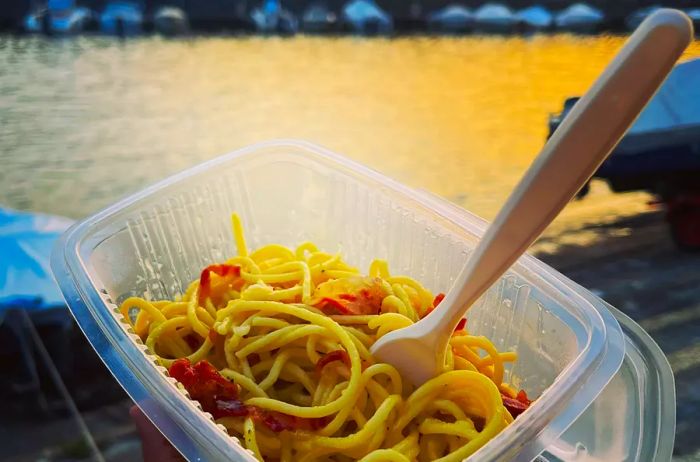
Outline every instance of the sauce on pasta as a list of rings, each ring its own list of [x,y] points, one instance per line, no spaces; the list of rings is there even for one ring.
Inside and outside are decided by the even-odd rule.
[[[515,352],[499,352],[486,337],[470,335],[465,320],[459,324],[452,337],[443,373],[416,389],[405,382],[391,365],[375,361],[369,351],[374,341],[389,332],[412,324],[439,307],[443,294],[434,295],[417,281],[406,276],[391,275],[386,261],[374,260],[365,276],[338,256],[321,251],[312,243],[303,243],[294,250],[274,243],[249,252],[238,217],[234,214],[232,221],[238,255],[223,263],[207,266],[179,299],[150,301],[134,296],[121,303],[121,313],[172,377],[220,423],[261,461],[361,460],[365,462],[394,461],[461,461],[479,449],[529,407],[530,401],[524,391],[517,392],[503,381],[505,363],[517,360]]]

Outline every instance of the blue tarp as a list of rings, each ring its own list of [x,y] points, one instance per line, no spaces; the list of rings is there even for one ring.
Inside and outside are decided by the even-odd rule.
[[[49,265],[51,250],[57,238],[72,224],[72,219],[40,214],[35,214],[0,208],[0,311],[4,308],[20,305],[32,310],[40,310],[64,305],[64,301],[52,275]]]
[[[677,145],[692,141],[696,143],[700,140],[700,58],[677,65],[673,70],[658,92],[644,109],[619,146],[617,151],[636,151],[638,147],[648,149],[664,145]]]
[[[649,102],[608,159],[601,166],[594,176],[603,178],[627,181],[632,178],[631,183],[617,183],[619,188],[638,189],[653,189],[657,186],[655,182],[666,175],[678,175],[679,181],[685,181],[700,171],[700,98],[700,58],[676,65],[657,93]],[[550,120],[550,129],[555,128],[569,113],[578,98],[571,98],[565,103],[565,107],[561,114]]]
[[[679,181],[694,181],[693,185],[697,185],[697,181],[683,179],[690,178],[700,170],[700,90],[700,58],[676,66],[664,84],[642,112],[636,122],[616,148],[614,152],[599,169],[595,176],[621,181],[628,179],[642,178],[639,184],[647,188],[655,187],[655,182],[667,175],[678,175]]]

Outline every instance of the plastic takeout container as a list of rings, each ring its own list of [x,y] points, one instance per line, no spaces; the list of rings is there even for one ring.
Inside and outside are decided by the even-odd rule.
[[[92,345],[127,392],[172,443],[188,460],[255,460],[245,449],[180,389],[123,320],[116,305],[134,294],[152,299],[172,298],[182,293],[204,266],[230,257],[235,250],[230,228],[230,213],[236,211],[242,218],[250,248],[273,242],[292,246],[309,239],[328,251],[342,250],[347,260],[365,270],[374,257],[388,260],[393,273],[414,276],[435,292],[447,292],[484,230],[484,221],[429,194],[411,189],[356,163],[311,144],[293,141],[263,143],[217,158],[165,180],[106,209],[72,227],[53,250],[52,267],[69,306]],[[654,343],[642,332],[629,337],[603,302],[536,259],[525,256],[467,312],[470,332],[488,336],[499,350],[516,350],[520,358],[508,371],[505,378],[537,399],[530,409],[468,460],[472,461],[513,460],[614,460],[620,460],[649,460],[644,454],[671,459],[663,419],[675,421],[673,387],[667,392],[670,369]],[[653,351],[645,357],[624,354],[630,346]],[[611,406],[626,412],[622,418],[610,419]],[[657,406],[645,399],[656,390]],[[647,434],[653,431],[656,442],[652,444]],[[650,382],[659,377],[657,389]]]

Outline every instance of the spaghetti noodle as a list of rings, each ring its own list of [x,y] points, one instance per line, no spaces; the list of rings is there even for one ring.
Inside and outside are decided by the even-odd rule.
[[[301,461],[329,460],[394,461],[461,461],[473,453],[502,430],[530,404],[527,396],[503,383],[504,364],[517,360],[514,352],[499,352],[487,338],[469,334],[463,321],[453,335],[442,374],[415,389],[403,381],[392,365],[376,362],[369,351],[372,344],[388,332],[410,325],[435,309],[441,300],[411,277],[390,275],[387,263],[376,259],[365,277],[340,257],[320,251],[312,242],[293,249],[274,244],[248,251],[239,219],[235,214],[232,221],[238,255],[221,264],[209,265],[178,300],[149,301],[135,296],[124,301],[120,310],[159,361],[208,412],[260,460]]]

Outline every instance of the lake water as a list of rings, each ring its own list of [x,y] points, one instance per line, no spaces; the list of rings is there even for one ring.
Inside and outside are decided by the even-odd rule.
[[[582,94],[621,46],[625,38],[558,35],[527,38],[402,38],[394,40],[349,38],[197,38],[173,41],[150,37],[124,41],[93,37],[62,39],[0,36],[0,205],[82,217],[161,178],[218,155],[257,141],[286,137],[301,138],[327,146],[414,187],[425,188],[487,218],[492,218],[507,194],[545,142],[547,114],[559,110],[565,97]],[[599,182],[585,200],[572,204],[550,229],[550,234],[646,209],[644,194],[613,195]],[[700,43],[696,42],[686,56],[700,56]]]

